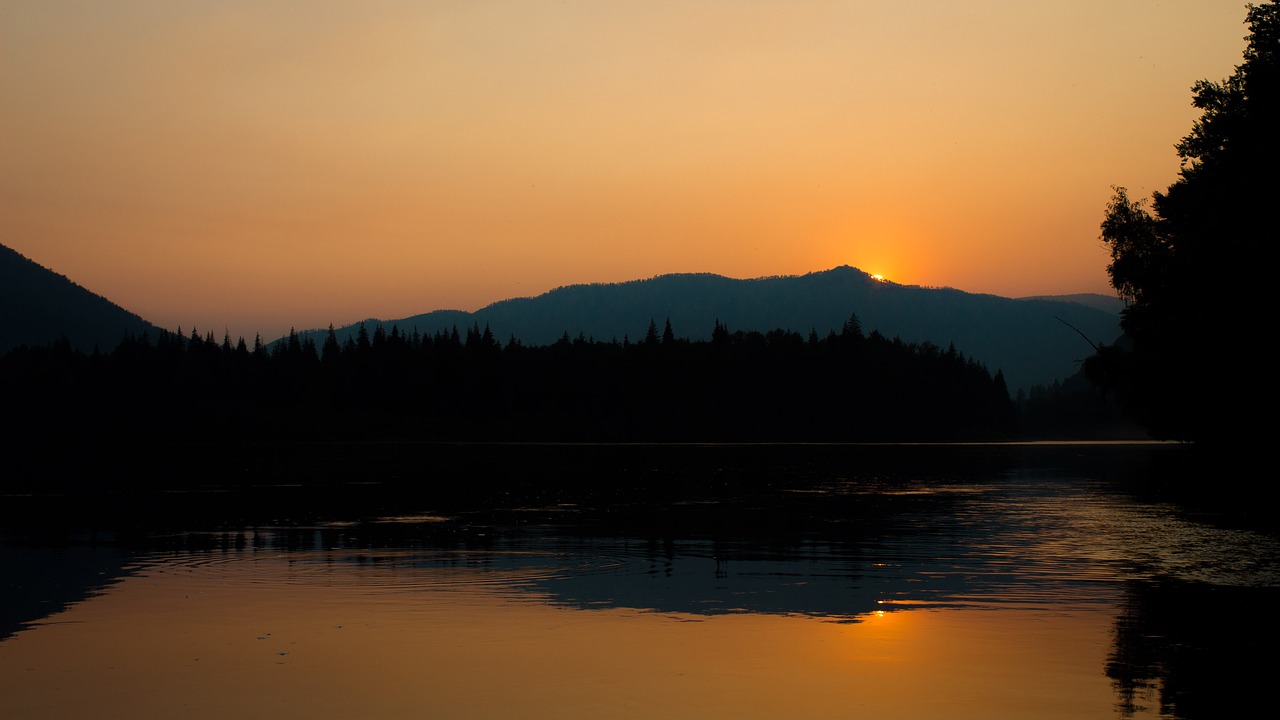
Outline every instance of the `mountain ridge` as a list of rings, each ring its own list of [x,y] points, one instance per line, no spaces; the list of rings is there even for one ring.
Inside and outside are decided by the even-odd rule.
[[[104,352],[112,351],[126,334],[138,335],[148,331],[155,332],[157,328],[136,314],[87,289],[55,271],[45,267],[7,246],[0,244],[0,355],[20,346],[47,345],[64,339],[77,349],[90,353],[96,348]]]
[[[370,332],[377,325],[428,334],[486,327],[500,340],[511,338],[533,345],[551,344],[564,336],[623,342],[642,339],[651,321],[661,329],[669,320],[675,336],[692,340],[708,339],[717,321],[732,330],[765,331],[779,328],[804,333],[838,331],[851,314],[857,315],[864,329],[911,342],[950,346],[1004,374],[1012,390],[1069,378],[1092,351],[1076,331],[1094,343],[1110,343],[1120,335],[1118,307],[1100,296],[1010,298],[955,289],[904,285],[879,279],[848,265],[799,275],[780,275],[738,280],[711,273],[673,273],[613,283],[566,284],[538,295],[500,300],[472,312],[447,308],[395,319],[370,318],[336,329],[340,341],[354,335],[362,323]],[[327,330],[313,329],[299,334],[320,341]]]
[[[1001,370],[1013,392],[1062,380],[1077,373],[1079,362],[1094,352],[1090,344],[1108,344],[1119,337],[1119,298],[1088,294],[1010,298],[943,287],[904,285],[876,278],[856,268],[844,265],[801,275],[777,275],[739,280],[712,273],[671,273],[629,281],[562,285],[536,296],[505,298],[472,312],[447,308],[396,319],[367,319],[337,329],[340,340],[355,335],[362,324],[372,331],[378,325],[431,334],[486,326],[500,342],[511,338],[530,345],[548,345],[564,337],[624,342],[642,340],[652,322],[661,330],[669,322],[676,338],[708,340],[717,322],[731,331],[767,331],[778,329],[822,335],[838,330],[855,313],[864,329],[907,342],[951,346],[994,371]],[[159,331],[155,325],[5,246],[0,246],[0,354],[22,345],[50,344],[64,338],[78,349],[111,351],[125,335]],[[321,341],[326,330],[312,329],[299,334]]]

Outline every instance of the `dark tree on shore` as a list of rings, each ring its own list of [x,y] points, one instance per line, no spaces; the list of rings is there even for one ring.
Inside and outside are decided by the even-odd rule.
[[[1271,409],[1249,397],[1249,388],[1270,378],[1264,363],[1261,338],[1270,301],[1264,252],[1280,238],[1275,215],[1280,162],[1280,4],[1274,1],[1247,7],[1250,32],[1243,62],[1224,82],[1200,81],[1193,86],[1193,105],[1203,112],[1189,134],[1175,145],[1182,164],[1177,181],[1147,201],[1131,199],[1124,188],[1118,188],[1106,209],[1101,236],[1112,254],[1108,270],[1112,284],[1128,303],[1122,317],[1125,342],[1102,349],[1085,368],[1093,380],[1117,391],[1127,407],[1155,437],[1212,443],[1249,433],[1256,426],[1255,411]]]

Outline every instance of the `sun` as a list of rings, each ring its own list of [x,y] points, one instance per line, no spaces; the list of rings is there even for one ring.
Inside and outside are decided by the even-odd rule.
[[[887,282],[887,279],[883,275],[879,274],[873,274],[869,276],[874,280],[881,282]]]

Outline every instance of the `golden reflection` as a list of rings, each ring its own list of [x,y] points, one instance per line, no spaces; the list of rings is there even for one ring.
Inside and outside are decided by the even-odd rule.
[[[824,718],[869,717],[920,718],[1080,718],[1113,716],[1114,696],[1103,671],[1112,618],[1104,612],[877,610],[851,624],[790,615],[738,614],[708,617],[612,608],[584,611],[550,605],[546,596],[512,589],[479,570],[400,568],[419,577],[391,586],[377,567],[337,564],[318,574],[301,574],[284,557],[152,567],[0,644],[0,717],[33,719],[70,717],[306,718],[397,717],[502,718]]]

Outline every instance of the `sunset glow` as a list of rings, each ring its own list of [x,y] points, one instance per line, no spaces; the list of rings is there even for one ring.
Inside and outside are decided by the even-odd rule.
[[[747,614],[695,617],[621,609],[569,610],[474,589],[474,569],[416,578],[424,587],[371,596],[388,578],[374,569],[340,563],[325,568],[322,582],[263,582],[270,560],[248,563],[238,558],[219,567],[177,571],[161,566],[119,584],[7,643],[0,659],[0,710],[25,719],[82,717],[108,706],[127,716],[145,717],[159,708],[177,708],[192,718],[276,718],[286,706],[293,715],[312,718],[441,716],[445,717],[650,718],[654,717],[845,718],[852,706],[869,717],[934,718],[1095,717],[1113,703],[1111,687],[1103,673],[1063,674],[1063,668],[1102,666],[1109,620],[1105,614],[1081,614],[1046,632],[1043,614],[1032,612],[891,613],[856,623],[823,622],[809,618]],[[1029,635],[1054,644],[1053,654],[1026,640]]]
[[[1189,88],[1197,79],[1228,76],[1244,45],[1244,3],[1191,0],[1053,4],[996,2],[645,2],[505,0],[421,3],[316,1],[181,3],[152,1],[22,0],[0,4],[0,242],[162,326],[264,334],[449,308],[472,310],[501,298],[532,295],[570,283],[621,281],[677,272],[713,272],[735,277],[806,273],[847,263],[901,282],[1011,295],[1109,291],[1098,227],[1112,184],[1126,185],[1137,198],[1168,185],[1178,168],[1173,146],[1196,119]]]

